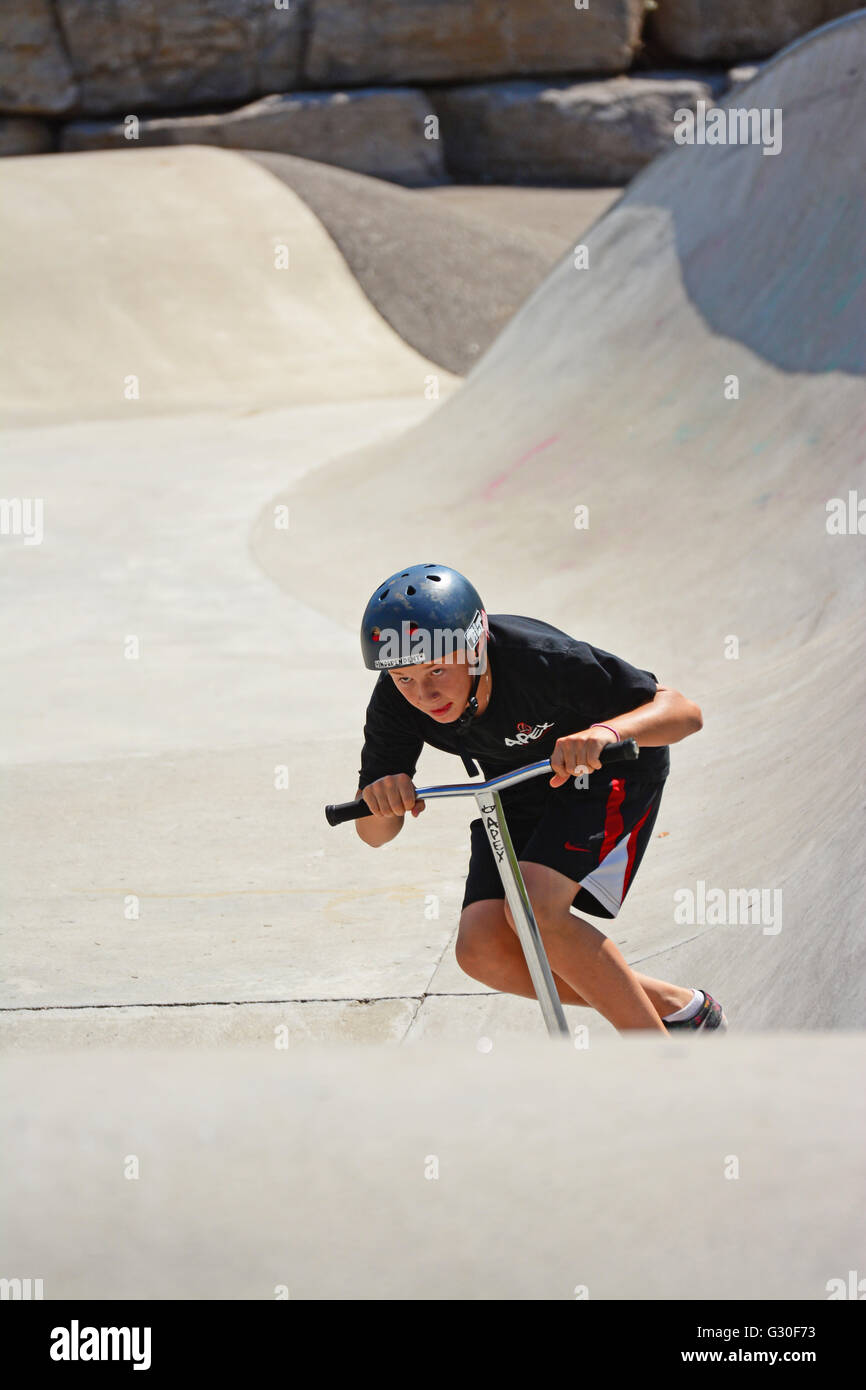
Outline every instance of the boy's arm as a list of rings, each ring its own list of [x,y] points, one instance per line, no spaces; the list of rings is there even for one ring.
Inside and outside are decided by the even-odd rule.
[[[635,738],[639,746],[660,747],[678,742],[701,729],[703,725],[702,713],[697,705],[675,689],[658,686],[654,699],[628,712],[604,720],[606,725],[616,731],[621,739]]]
[[[357,791],[355,800],[363,799],[374,813],[355,822],[357,833],[362,840],[372,847],[378,847],[392,840],[402,829],[406,810],[415,817],[425,809],[425,801],[416,799],[415,790],[411,777],[404,773],[398,773],[380,779]]]
[[[410,769],[413,775],[423,746],[423,739],[408,721],[408,707],[390,679],[379,679],[367,708],[359,780],[366,784],[356,792],[355,799],[363,799],[371,810],[371,815],[355,822],[357,834],[367,844],[377,847],[393,839],[402,828],[404,815],[407,810],[416,816],[424,807],[424,803],[416,800],[412,776],[405,771],[381,776],[382,767]]]
[[[633,738],[642,747],[661,747],[680,741],[701,728],[703,721],[699,707],[676,690],[659,686],[652,701],[557,740],[550,761],[554,774],[549,783],[552,787],[559,787],[571,776],[584,771],[596,771],[601,767],[600,754],[604,746],[615,741],[614,734],[622,740]]]

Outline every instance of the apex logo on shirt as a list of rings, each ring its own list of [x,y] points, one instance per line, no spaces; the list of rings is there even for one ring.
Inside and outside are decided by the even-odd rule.
[[[517,724],[516,737],[510,738],[506,737],[504,741],[506,746],[526,745],[529,741],[539,738],[547,730],[553,727],[553,722],[548,722],[537,724],[533,727],[523,721]]]

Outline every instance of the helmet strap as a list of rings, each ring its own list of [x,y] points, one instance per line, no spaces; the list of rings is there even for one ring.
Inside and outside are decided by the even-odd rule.
[[[478,712],[477,690],[481,677],[480,672],[474,676],[467,705],[464,711],[454,723],[455,732],[461,733],[467,729]]]

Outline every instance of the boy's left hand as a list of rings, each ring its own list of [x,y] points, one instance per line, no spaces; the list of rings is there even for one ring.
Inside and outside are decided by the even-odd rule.
[[[605,746],[618,741],[611,731],[603,728],[594,728],[565,736],[557,740],[550,761],[555,774],[550,780],[550,787],[562,786],[570,777],[578,776],[600,769],[602,765],[599,756]]]

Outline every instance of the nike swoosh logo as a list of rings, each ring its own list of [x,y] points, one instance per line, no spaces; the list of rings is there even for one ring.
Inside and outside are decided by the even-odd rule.
[[[589,850],[582,847],[575,846],[569,842],[565,842],[564,847],[569,850],[580,852],[590,852]]]

